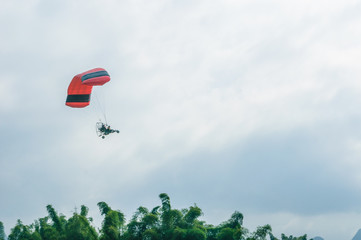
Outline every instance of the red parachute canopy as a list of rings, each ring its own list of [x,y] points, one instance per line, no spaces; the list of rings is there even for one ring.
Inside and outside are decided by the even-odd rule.
[[[74,77],[69,85],[67,94],[66,105],[75,108],[82,108],[88,106],[90,103],[90,97],[92,90],[92,86],[98,86],[103,85],[109,81],[110,81],[110,77],[108,73],[105,69],[101,68],[97,68],[84,72],[75,76]]]

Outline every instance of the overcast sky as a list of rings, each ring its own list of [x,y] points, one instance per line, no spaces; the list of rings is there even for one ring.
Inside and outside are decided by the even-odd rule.
[[[0,0],[0,218],[8,234],[19,218],[26,224],[46,215],[46,204],[52,204],[57,211],[70,217],[75,208],[85,203],[99,228],[101,219],[96,203],[103,201],[125,213],[128,220],[140,205],[150,208],[160,204],[158,195],[163,192],[168,193],[175,208],[186,208],[196,203],[204,212],[203,220],[216,225],[227,220],[236,209],[245,215],[244,225],[252,231],[258,226],[270,223],[274,234],[321,236],[327,240],[350,240],[361,226],[361,27],[361,1],[345,0],[294,1],[270,0],[152,0]],[[73,76],[96,67],[104,67],[111,76],[111,81],[102,87],[94,87],[90,107],[75,110],[65,106],[67,88]],[[104,113],[109,124],[121,132],[102,140],[95,135],[95,124]]]

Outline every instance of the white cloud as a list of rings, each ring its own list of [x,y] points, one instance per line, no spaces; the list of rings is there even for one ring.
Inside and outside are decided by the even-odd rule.
[[[10,111],[14,108],[19,104],[19,100],[17,99],[17,95],[15,85],[12,80],[10,76],[6,76],[2,75],[3,76],[0,76],[1,81],[0,82],[0,114],[4,114]]]
[[[1,121],[1,131],[7,137],[0,145],[3,184],[13,179],[15,185],[1,184],[1,192],[29,181],[48,190],[52,187],[35,178],[36,174],[26,171],[29,165],[39,166],[36,172],[58,189],[59,208],[70,210],[66,205],[83,200],[92,203],[102,198],[115,204],[120,201],[128,211],[135,203],[125,199],[117,200],[121,194],[147,199],[165,190],[172,191],[174,201],[189,191],[206,208],[219,213],[225,211],[219,204],[225,194],[231,194],[227,202],[230,208],[246,207],[252,218],[253,212],[262,212],[254,217],[253,224],[261,224],[260,220],[267,217],[276,232],[307,233],[326,228],[323,219],[337,211],[347,211],[354,209],[359,196],[351,191],[358,189],[359,175],[359,113],[360,73],[358,65],[360,57],[359,5],[357,1],[288,2],[278,1],[141,1],[96,1],[56,1],[50,4],[45,1],[5,1],[0,10],[1,27],[4,33],[0,41],[0,62],[3,67],[0,84],[0,111],[6,116]],[[111,73],[112,81],[105,86],[95,88],[91,106],[86,110],[69,109],[64,106],[67,86],[74,75],[94,67],[104,67]],[[112,126],[121,132],[104,140],[96,138],[93,124],[103,115],[96,103],[96,94],[106,103],[107,119]],[[291,202],[310,194],[315,194],[320,198],[314,202],[306,201],[303,206],[295,207]],[[352,201],[322,203],[325,198],[340,195],[356,198]],[[236,183],[249,181],[248,190],[252,198],[247,201]],[[259,199],[267,193],[276,201],[267,210]],[[53,198],[40,188],[32,186],[31,189],[49,201]],[[4,201],[8,204],[21,193],[11,192]],[[224,185],[232,185],[235,189],[234,193],[225,192]],[[308,229],[303,226],[303,221],[314,222]],[[264,184],[273,188],[275,193],[263,188]],[[332,191],[331,183],[335,178],[338,182]],[[15,218],[16,212],[8,213],[9,219]],[[337,213],[345,220],[349,213]],[[346,227],[340,235],[345,236],[350,229]],[[14,125],[12,132],[4,126]],[[214,189],[206,189],[210,183],[214,184]],[[306,173],[310,175],[309,180],[303,181]],[[323,199],[317,192],[326,193]],[[15,151],[20,143],[22,151]],[[287,192],[294,196],[287,199]]]

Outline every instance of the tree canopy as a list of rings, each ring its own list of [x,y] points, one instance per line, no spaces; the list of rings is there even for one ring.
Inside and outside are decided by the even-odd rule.
[[[127,223],[123,213],[119,210],[113,210],[106,202],[100,202],[97,204],[100,212],[103,217],[101,228],[97,229],[93,226],[92,219],[88,215],[89,210],[86,206],[82,205],[79,214],[76,210],[71,217],[67,219],[64,215],[60,214],[50,205],[46,206],[48,215],[42,218],[37,219],[31,225],[24,225],[19,219],[11,231],[7,240],[264,240],[268,239],[273,240],[308,240],[307,235],[298,237],[282,235],[278,238],[272,234],[272,229],[270,225],[259,226],[253,233],[243,226],[244,215],[236,210],[228,220],[215,226],[207,223],[199,219],[203,214],[202,210],[195,204],[185,209],[173,209],[171,206],[170,197],[165,193],[161,193],[159,197],[161,201],[161,206],[156,206],[150,210],[145,207],[140,206]],[[5,240],[4,226],[0,221],[0,240]]]

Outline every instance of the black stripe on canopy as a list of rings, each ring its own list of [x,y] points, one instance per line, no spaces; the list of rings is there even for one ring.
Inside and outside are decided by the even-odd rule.
[[[89,102],[90,100],[90,94],[75,94],[73,95],[68,95],[66,101],[67,102]]]

